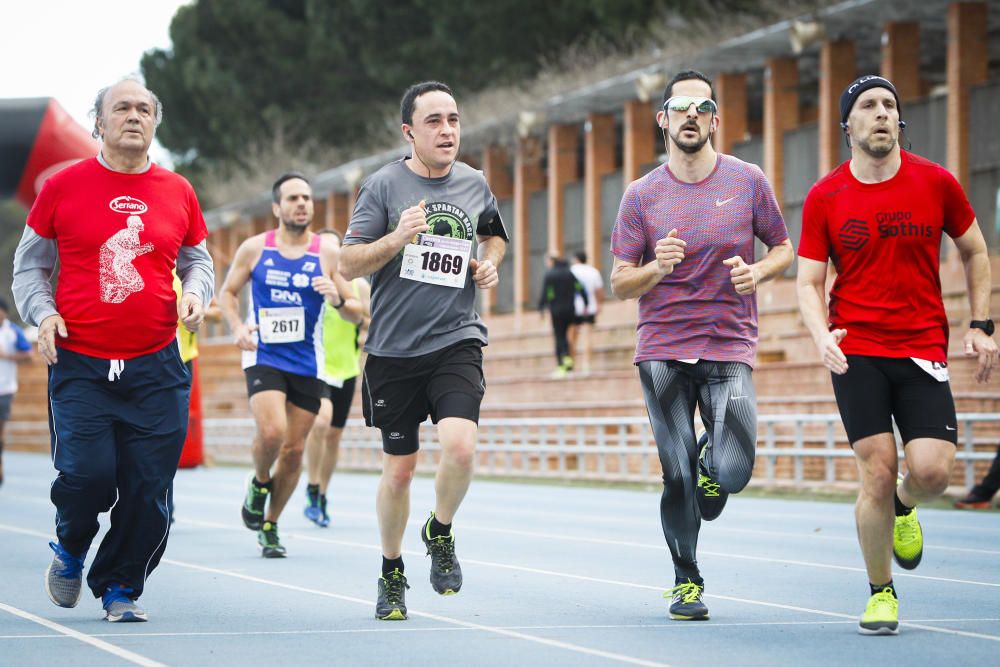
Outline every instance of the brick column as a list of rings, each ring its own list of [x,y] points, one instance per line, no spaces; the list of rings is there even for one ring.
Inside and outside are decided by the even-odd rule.
[[[822,176],[833,170],[840,162],[840,144],[844,139],[844,134],[839,125],[840,121],[839,99],[842,92],[856,77],[856,65],[855,42],[848,40],[825,41],[822,45],[820,55],[818,136],[819,142],[819,175]]]
[[[623,180],[626,187],[633,181],[640,177],[640,170],[643,165],[650,163],[654,160],[656,150],[654,140],[655,115],[649,103],[638,100],[630,100],[624,103],[623,138]]]
[[[273,218],[269,215],[258,215],[253,218],[253,235],[264,233],[272,228]]]
[[[513,227],[514,307],[517,314],[521,313],[530,300],[528,292],[529,286],[530,232],[530,194],[545,187],[545,175],[541,165],[542,148],[540,140],[535,137],[519,138],[515,158],[513,185],[514,213]]]
[[[717,76],[714,82],[719,108],[720,125],[715,138],[715,146],[718,151],[727,154],[731,154],[734,145],[745,140],[748,130],[747,78],[745,73],[724,73]]]
[[[488,145],[483,152],[483,172],[491,190],[498,200],[510,198],[513,194],[513,182],[511,174],[508,154],[504,147],[497,145]]]
[[[764,147],[764,170],[772,186],[779,206],[783,205],[782,183],[783,179],[783,135],[785,131],[798,126],[799,100],[797,89],[798,78],[797,60],[785,56],[767,59],[765,70],[764,117],[763,129]]]
[[[509,161],[506,150],[502,147],[497,145],[489,145],[484,148],[482,156],[482,170],[489,186],[497,200],[510,198],[513,193],[513,183],[509,168]],[[483,314],[493,313],[496,297],[496,288],[480,292],[480,302]],[[501,281],[510,277],[501,276]]]
[[[955,176],[963,187],[969,189],[969,113],[970,87],[986,81],[988,73],[987,5],[982,2],[958,2],[949,5],[947,19],[948,30],[947,46],[947,167]]]
[[[584,248],[591,265],[600,270],[602,265],[602,205],[601,182],[603,176],[615,170],[615,120],[612,114],[588,114],[585,130],[584,215]]]
[[[332,192],[329,197],[328,210],[328,227],[337,231],[343,235],[345,234],[350,221],[351,210],[348,205],[348,201],[349,197],[348,193]]]
[[[920,56],[920,30],[918,22],[887,22],[884,27],[882,38],[881,75],[893,82],[902,103],[921,97]]]
[[[326,221],[328,214],[327,201],[327,197],[314,197],[314,216],[313,221],[310,227],[312,231],[318,231],[326,227]]]
[[[574,124],[554,124],[549,127],[548,136],[548,253],[562,255],[564,251],[564,216],[563,193],[564,186],[577,180],[577,160],[579,144],[578,136],[579,128]]]

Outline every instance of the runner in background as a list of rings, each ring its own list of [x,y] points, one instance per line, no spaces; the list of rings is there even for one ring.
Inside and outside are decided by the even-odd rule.
[[[320,411],[307,438],[306,453],[308,482],[305,516],[322,528],[330,524],[328,505],[328,490],[330,481],[338,461],[340,442],[356,389],[356,378],[360,373],[361,335],[370,322],[370,286],[362,277],[342,284],[350,289],[340,293],[343,303],[341,308],[324,307],[323,342],[325,354],[325,377],[328,387],[327,396],[322,399]],[[317,232],[321,235],[330,234],[340,245],[341,237],[335,230],[325,229]]]

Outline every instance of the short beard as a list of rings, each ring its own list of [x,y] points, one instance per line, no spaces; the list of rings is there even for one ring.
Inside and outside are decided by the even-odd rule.
[[[871,157],[878,159],[883,158],[889,155],[897,145],[897,140],[894,139],[884,147],[874,148],[868,141],[858,141],[858,147],[865,153]]]
[[[283,220],[282,224],[287,232],[296,235],[301,235],[307,231],[311,223],[311,221],[301,225],[295,223],[291,221]]]
[[[683,152],[689,154],[694,154],[700,151],[711,138],[711,134],[710,133],[695,144],[681,144],[677,137],[671,136],[672,143],[676,146]]]

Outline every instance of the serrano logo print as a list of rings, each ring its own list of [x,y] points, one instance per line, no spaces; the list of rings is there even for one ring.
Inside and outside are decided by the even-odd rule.
[[[868,240],[870,235],[866,221],[858,219],[848,219],[842,226],[839,235],[841,241],[846,249],[857,251],[864,247]]]
[[[140,215],[148,211],[148,207],[143,201],[133,197],[125,195],[117,197],[110,202],[109,206],[112,211],[132,215]]]

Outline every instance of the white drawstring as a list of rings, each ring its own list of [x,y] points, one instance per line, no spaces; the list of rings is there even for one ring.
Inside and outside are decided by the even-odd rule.
[[[124,369],[125,365],[124,360],[114,360],[110,360],[110,366],[108,374],[108,381],[113,382],[119,378]]]

